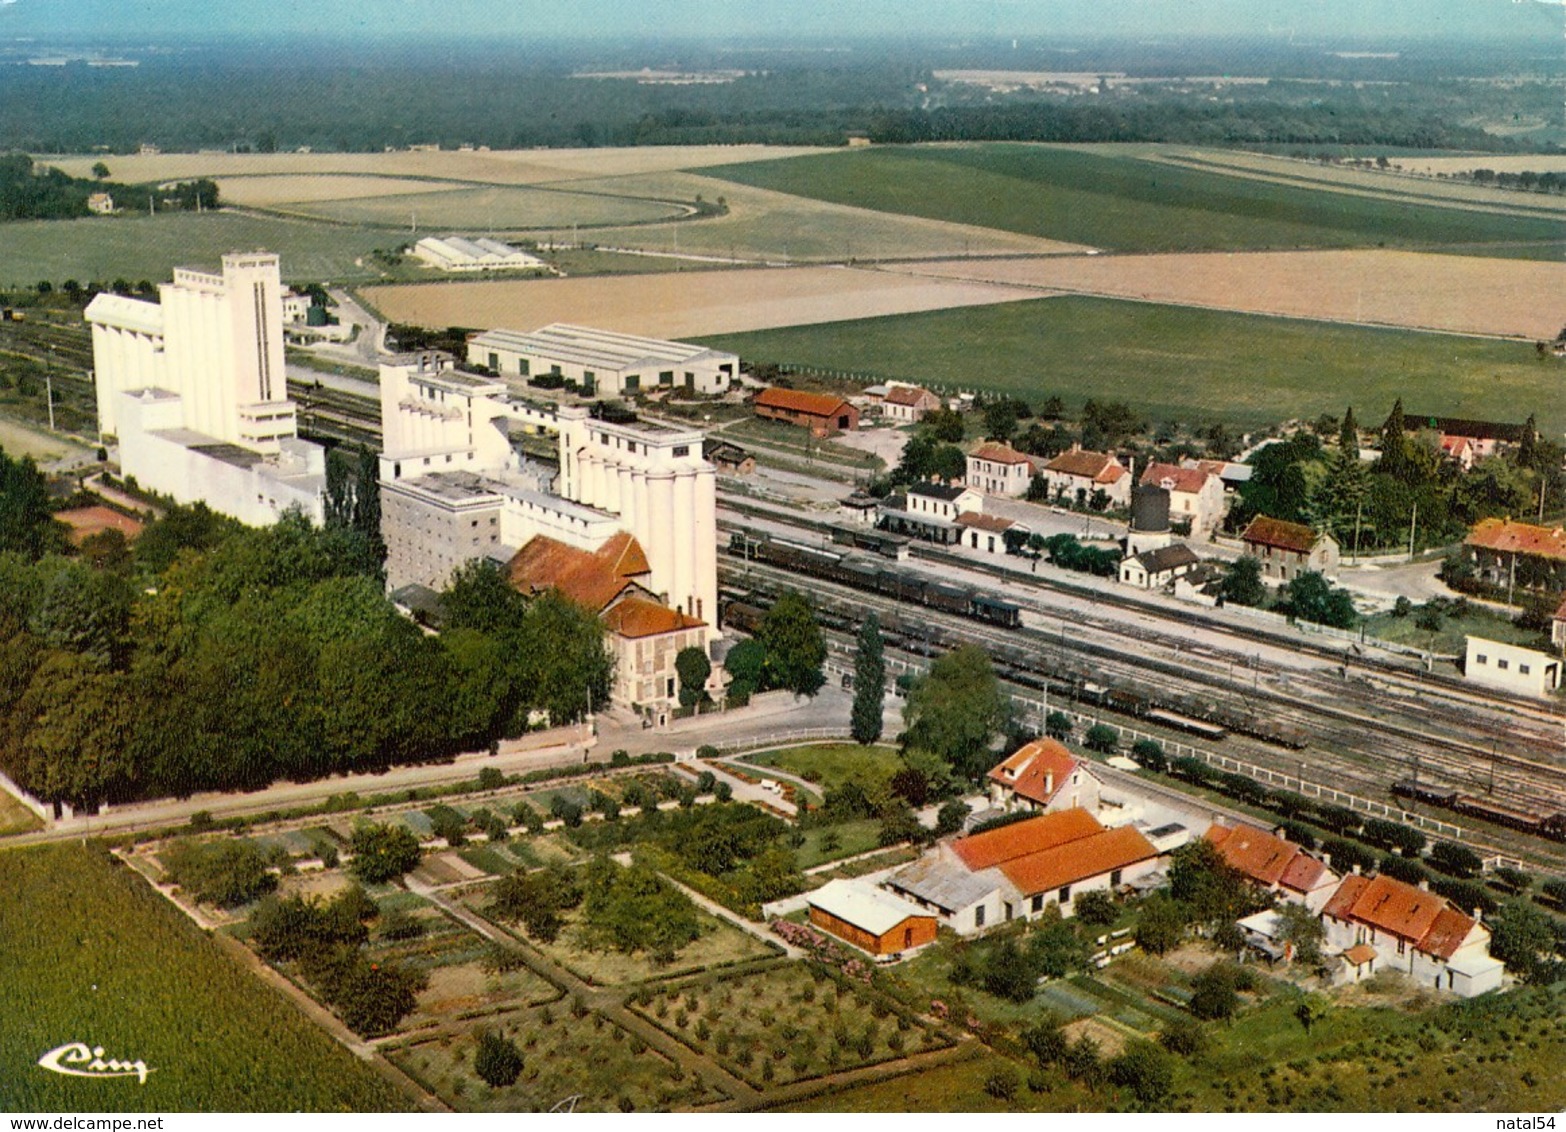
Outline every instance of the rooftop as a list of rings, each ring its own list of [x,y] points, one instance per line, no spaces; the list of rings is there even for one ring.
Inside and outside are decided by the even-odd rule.
[[[507,575],[510,584],[526,593],[554,589],[568,599],[600,613],[628,589],[635,588],[634,578],[646,574],[648,569],[645,555],[634,537],[621,533],[594,552],[585,551],[542,535],[530,539],[508,564]]]
[[[1159,852],[1139,831],[1129,825],[1108,829],[1002,863],[999,868],[1024,896],[1046,892],[1157,857]]]
[[[956,839],[951,844],[951,850],[972,870],[981,870],[1095,834],[1103,829],[1102,825],[1085,809],[1073,808],[1015,822],[998,828]]]
[[[1033,741],[1025,745],[989,771],[988,779],[1010,789],[1021,797],[1043,804],[1050,802],[1080,764],[1060,742],[1047,738]]]
[[[603,616],[604,623],[611,631],[622,637],[637,639],[705,626],[705,622],[653,601],[637,596],[629,596],[613,605]]]
[[[103,291],[93,298],[86,308],[84,314],[85,319],[90,322],[151,335],[162,335],[164,327],[163,310],[158,303],[143,301]]]
[[[962,864],[931,853],[891,875],[886,882],[890,887],[911,894],[950,913],[963,909],[983,899],[996,889],[1004,879],[999,873],[990,870],[976,871],[965,868]]]
[[[849,406],[843,398],[833,395],[774,387],[770,387],[758,393],[754,399],[754,404],[762,407],[780,409],[815,416],[833,416]]]
[[[622,371],[692,363],[700,359],[714,358],[733,359],[732,355],[693,344],[643,337],[565,323],[554,323],[532,332],[497,329],[478,334],[469,341],[480,348],[497,348],[606,371]]]
[[[1145,551],[1135,556],[1135,560],[1141,563],[1145,570],[1151,574],[1158,574],[1184,566],[1196,566],[1201,560],[1186,544],[1173,544],[1169,546]]]
[[[962,485],[923,482],[910,485],[906,490],[906,494],[915,495],[942,500],[948,502],[953,502],[970,489]]]
[[[977,512],[965,511],[958,515],[955,521],[958,526],[974,528],[993,533],[1003,533],[1016,525],[1013,521],[999,516],[987,515]]]
[[[876,936],[884,934],[911,917],[930,917],[930,912],[862,880],[835,879],[808,894],[809,905]]]
[[[1201,492],[1208,481],[1209,471],[1201,467],[1189,468],[1167,463],[1152,463],[1146,468],[1139,481],[1144,486],[1158,486],[1170,491],[1194,494]]]
[[[1418,887],[1381,875],[1369,877],[1355,874],[1346,877],[1324,909],[1324,914],[1339,920],[1363,923],[1413,943],[1418,950],[1449,959],[1476,925],[1476,921],[1452,906],[1448,900]]]
[[[1466,541],[1467,546],[1499,552],[1566,561],[1566,531],[1559,527],[1549,528],[1516,522],[1509,519],[1490,518],[1482,520],[1473,527]]]
[[[885,403],[899,405],[916,406],[922,401],[935,396],[919,386],[897,385],[889,388],[885,394],[884,399]]]
[[[1229,865],[1250,879],[1265,886],[1280,884],[1300,892],[1311,891],[1327,870],[1325,864],[1308,854],[1298,845],[1267,831],[1249,825],[1239,824],[1231,827],[1215,824],[1206,833],[1206,839],[1214,844]]]
[[[969,454],[969,458],[1010,465],[1031,463],[1029,457],[1013,448],[1008,444],[992,441],[986,441]]]
[[[1088,478],[1097,483],[1115,483],[1125,474],[1125,469],[1112,454],[1096,452],[1075,448],[1054,457],[1046,466],[1046,470],[1056,473]]]
[[[1279,520],[1263,515],[1257,515],[1250,523],[1241,536],[1242,541],[1308,555],[1322,536],[1306,525]]]

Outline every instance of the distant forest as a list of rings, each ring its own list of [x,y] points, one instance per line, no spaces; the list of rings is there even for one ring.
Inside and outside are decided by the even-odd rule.
[[[0,66],[0,152],[124,154],[148,143],[167,149],[373,151],[416,144],[528,147],[757,143],[838,145],[856,133],[887,141],[942,140],[1162,141],[1210,144],[1356,145],[1508,151],[1556,148],[1515,132],[1487,133],[1479,123],[1559,122],[1558,90],[1548,61],[1512,60],[1526,76],[1515,84],[1471,80],[1495,75],[1506,59],[1484,53],[1344,59],[1320,50],[1240,52],[1193,47],[1184,51],[1101,47],[1068,55],[991,48],[746,52],[683,48],[671,58],[659,48],[600,48],[593,54],[430,45],[405,51],[221,49],[149,55],[134,68]],[[1186,82],[1115,84],[1099,95],[999,92],[936,78],[946,68],[1053,70],[1150,76],[1228,74],[1281,76],[1267,83],[1190,87]],[[577,71],[642,69],[744,71],[735,81],[682,86],[572,77]]]

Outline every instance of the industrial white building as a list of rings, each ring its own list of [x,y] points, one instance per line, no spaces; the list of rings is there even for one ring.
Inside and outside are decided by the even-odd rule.
[[[470,238],[457,235],[424,237],[413,246],[412,255],[421,261],[440,270],[451,272],[476,272],[502,270],[523,270],[547,268],[547,263],[538,257],[507,244],[487,237]]]
[[[577,382],[586,393],[604,397],[620,397],[676,387],[710,396],[727,392],[736,380],[740,368],[738,356],[697,345],[649,338],[558,322],[529,333],[500,329],[481,333],[468,340],[468,363],[486,367],[503,378],[517,378],[530,383],[545,375]]]
[[[1503,691],[1542,697],[1562,686],[1562,657],[1520,646],[1473,636],[1467,636],[1464,675],[1472,682]]]
[[[84,312],[93,336],[95,385],[101,435],[118,438],[121,470],[144,487],[186,503],[200,502],[255,526],[270,523],[292,506],[320,523],[325,479],[324,449],[298,439],[295,405],[287,397],[284,357],[282,294],[278,256],[264,252],[225,254],[220,273],[176,268],[173,283],[160,285],[157,303],[108,294],[98,295]]]
[[[613,423],[590,418],[587,408],[507,401],[503,382],[461,373],[429,357],[406,365],[382,366],[380,378],[384,451],[381,458],[383,536],[388,546],[388,585],[394,589],[411,583],[442,590],[454,568],[469,559],[515,551],[540,534],[584,551],[595,551],[617,532],[627,532],[641,544],[649,565],[647,589],[678,612],[710,623],[716,614],[716,521],[715,470],[703,457],[701,431],[645,422]],[[559,472],[524,460],[512,438],[530,433],[554,435]]]

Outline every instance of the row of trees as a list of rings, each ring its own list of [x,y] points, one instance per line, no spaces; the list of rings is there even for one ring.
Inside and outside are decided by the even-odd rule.
[[[446,596],[448,630],[435,639],[398,614],[383,594],[377,554],[363,531],[348,525],[318,530],[296,515],[262,531],[241,528],[199,508],[175,508],[148,528],[131,553],[91,560],[49,554],[48,526],[38,523],[25,551],[0,554],[0,767],[41,799],[80,806],[212,789],[252,789],[279,778],[300,779],[447,756],[525,730],[534,711],[562,723],[606,702],[612,669],[597,617],[552,595],[524,600],[491,567],[473,566],[460,573]]]

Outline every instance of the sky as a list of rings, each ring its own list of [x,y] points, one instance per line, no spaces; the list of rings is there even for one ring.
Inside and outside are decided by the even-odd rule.
[[[271,0],[0,0],[0,37],[135,39],[139,41],[246,36],[408,37],[413,36],[523,38],[784,38],[830,36],[968,37],[1132,35],[1137,37],[1290,35],[1300,38],[1536,38],[1566,45],[1566,0],[1201,0],[618,0],[316,0],[312,4]]]

